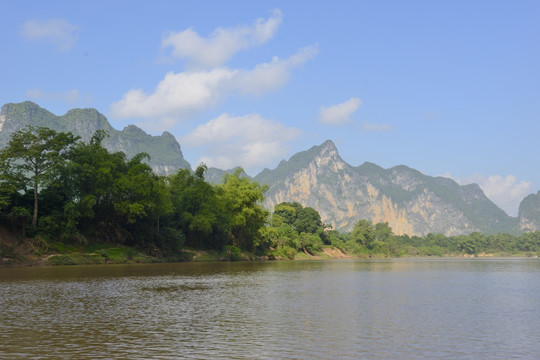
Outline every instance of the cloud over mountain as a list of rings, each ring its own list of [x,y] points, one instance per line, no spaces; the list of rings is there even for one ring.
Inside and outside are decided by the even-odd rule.
[[[489,198],[496,204],[512,216],[516,216],[518,211],[519,205],[522,199],[531,192],[531,183],[523,180],[518,183],[516,175],[508,175],[504,177],[500,175],[494,175],[486,176],[479,174],[475,174],[467,178],[460,179],[458,178],[454,178],[449,174],[443,175],[452,178],[461,185],[475,183],[479,185],[486,195]]]
[[[153,93],[147,93],[140,89],[133,89],[128,92],[118,101],[112,104],[110,109],[112,118],[141,118],[152,119],[148,124],[155,130],[168,130],[174,123],[182,120],[188,115],[214,105],[232,95],[259,95],[279,89],[286,83],[292,70],[315,56],[318,50],[315,46],[309,46],[301,49],[287,59],[274,58],[271,62],[260,64],[249,70],[232,69],[221,67],[208,70],[190,71],[177,73],[171,72],[167,73],[164,79],[159,82]]]
[[[181,138],[182,143],[191,147],[201,147],[205,149],[205,155],[198,160],[212,166],[227,169],[242,165],[248,172],[258,170],[269,163],[280,160],[287,155],[288,144],[301,134],[299,130],[265,118],[257,114],[252,114],[241,116],[231,116],[227,114],[223,114],[205,124],[200,125],[192,132]]]

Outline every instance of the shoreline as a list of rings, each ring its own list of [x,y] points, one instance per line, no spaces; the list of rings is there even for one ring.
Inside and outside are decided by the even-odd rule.
[[[0,257],[0,267],[51,266],[84,265],[144,264],[156,263],[209,262],[235,262],[225,258],[222,253],[213,250],[193,249],[185,249],[182,253],[175,256],[153,256],[145,254],[133,248],[124,246],[110,246],[94,251],[77,251],[61,253],[52,253],[37,255],[28,253],[26,257],[17,259]],[[505,254],[490,253],[468,254],[447,254],[440,256],[421,256],[417,255],[389,256],[382,254],[353,254],[347,253],[336,247],[328,246],[318,253],[314,254],[303,252],[297,253],[293,259],[283,258],[275,258],[271,259],[267,256],[259,256],[249,253],[242,253],[242,258],[236,261],[258,262],[271,261],[313,261],[336,260],[380,260],[403,259],[443,259],[447,258],[466,259],[538,259],[538,255],[529,255],[525,253]]]

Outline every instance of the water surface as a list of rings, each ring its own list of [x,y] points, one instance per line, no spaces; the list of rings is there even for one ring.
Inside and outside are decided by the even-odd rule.
[[[407,259],[402,260],[238,263],[196,263],[137,265],[0,268],[0,359],[176,359],[181,358],[276,359],[540,359],[540,261],[536,259]]]

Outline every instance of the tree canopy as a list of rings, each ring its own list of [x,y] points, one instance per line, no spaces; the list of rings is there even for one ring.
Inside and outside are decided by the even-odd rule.
[[[14,132],[7,146],[0,151],[0,159],[2,163],[2,171],[5,181],[11,186],[17,190],[25,191],[30,187],[33,191],[34,204],[33,208],[32,227],[36,229],[38,216],[38,208],[39,202],[38,197],[39,189],[45,187],[53,181],[58,174],[58,167],[62,165],[63,158],[69,150],[69,147],[75,143],[78,137],[70,133],[58,132],[45,127],[33,127],[29,126],[21,130]]]

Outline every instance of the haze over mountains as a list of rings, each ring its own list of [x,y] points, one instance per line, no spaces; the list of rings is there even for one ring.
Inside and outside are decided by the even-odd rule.
[[[252,179],[269,186],[264,205],[271,210],[278,203],[295,201],[318,210],[324,222],[339,230],[350,231],[358,219],[368,219],[374,222],[388,222],[395,234],[424,235],[431,233],[442,233],[446,235],[466,234],[477,231],[485,233],[533,231],[540,229],[540,192],[527,196],[520,205],[518,217],[509,216],[486,197],[477,184],[461,186],[449,178],[427,176],[418,171],[402,165],[384,169],[375,164],[367,162],[359,166],[351,166],[342,160],[334,143],[328,140],[323,144],[293,155],[289,160],[283,160],[275,170],[265,169]],[[136,126],[130,125],[120,131],[114,129],[103,115],[94,109],[72,109],[62,116],[57,116],[31,102],[3,105],[0,115],[0,147],[6,145],[12,133],[28,125],[49,127],[58,131],[69,131],[81,136],[82,140],[88,141],[96,130],[103,129],[110,133],[103,145],[111,151],[123,151],[129,157],[141,152],[147,152],[151,157],[150,164],[157,174],[170,174],[181,168],[192,168],[184,158],[180,146],[172,134],[165,132],[160,136],[151,136]],[[208,182],[219,182],[226,171],[210,167],[206,175]]]

